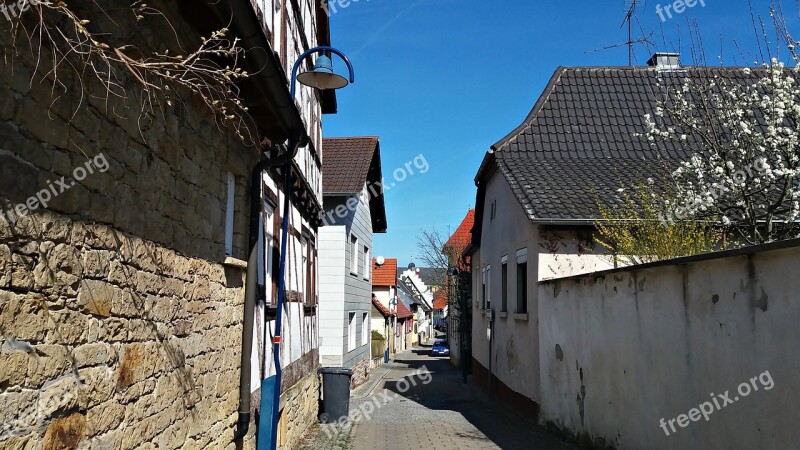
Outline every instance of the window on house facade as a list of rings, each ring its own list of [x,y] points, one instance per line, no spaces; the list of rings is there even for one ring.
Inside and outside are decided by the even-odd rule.
[[[516,285],[517,289],[517,313],[524,314],[528,313],[527,294],[527,249],[522,249],[517,251],[517,271],[516,275],[517,281]]]
[[[370,341],[370,330],[369,313],[362,313],[362,345],[367,345]]]
[[[308,275],[306,282],[306,303],[311,305],[316,304],[316,290],[317,284],[316,275],[316,260],[315,247],[312,240],[310,238],[306,251],[306,271]]]
[[[355,234],[351,233],[350,238],[350,270],[351,274],[358,274],[359,254],[358,238]]]
[[[501,260],[502,264],[501,271],[501,312],[507,312],[508,296],[508,256],[506,255]]]
[[[363,275],[365,280],[370,280],[371,265],[372,267],[371,260],[371,253],[369,247],[365,246],[364,249],[364,258]]]
[[[486,269],[484,268],[481,272],[481,307],[484,311],[486,308]]]
[[[232,172],[227,172],[227,195],[225,217],[225,256],[233,256],[234,219],[235,209],[235,177]]]
[[[260,287],[259,292],[263,293],[266,304],[271,304],[273,300],[272,284],[273,280],[273,265],[274,261],[273,246],[274,214],[274,206],[269,202],[265,202],[263,213],[259,220],[261,228],[264,232],[259,234],[258,253],[258,283]]]
[[[348,330],[348,345],[347,350],[348,352],[354,350],[356,347],[356,313],[352,312],[353,313],[349,313]]]
[[[304,236],[300,241],[300,251],[299,255],[300,257],[298,262],[300,263],[299,271],[298,290],[302,291],[301,299],[305,299],[308,292],[307,286],[308,274],[307,272],[308,268],[308,262],[307,251],[308,245],[307,240]]]
[[[491,297],[490,284],[490,280],[491,266],[486,266],[483,271],[482,283],[482,287],[483,309],[486,310],[491,309],[491,302],[490,295]]]

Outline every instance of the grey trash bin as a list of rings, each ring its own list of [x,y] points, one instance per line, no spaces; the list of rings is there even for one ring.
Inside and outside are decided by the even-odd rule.
[[[352,370],[341,368],[321,368],[318,372],[322,374],[323,393],[322,408],[319,418],[321,423],[333,423],[349,415],[350,384],[353,373]]]

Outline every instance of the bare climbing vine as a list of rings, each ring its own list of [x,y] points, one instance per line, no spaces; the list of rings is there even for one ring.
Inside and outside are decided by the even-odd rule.
[[[190,51],[184,50],[176,30],[162,12],[139,0],[129,5],[132,17],[113,17],[93,0],[93,13],[98,20],[109,21],[119,28],[118,20],[133,20],[137,23],[156,17],[162,18],[173,32],[179,51],[172,55],[168,49],[148,52],[131,43],[115,45],[111,33],[98,30],[92,31],[93,22],[77,13],[65,1],[51,1],[32,2],[28,11],[12,23],[12,44],[26,40],[36,66],[31,84],[38,75],[52,83],[52,96],[57,97],[66,93],[73,95],[67,81],[74,77],[80,89],[78,104],[73,112],[73,117],[89,95],[105,100],[107,109],[110,100],[117,99],[127,103],[136,99],[140,132],[164,110],[181,102],[178,91],[188,91],[214,113],[217,128],[228,127],[246,144],[253,145],[257,142],[251,117],[239,97],[237,82],[251,75],[239,66],[244,57],[244,49],[239,46],[239,40],[229,38],[227,27],[203,37],[200,46]],[[86,87],[99,82],[103,92]],[[15,57],[20,52],[15,44]],[[134,86],[139,89],[134,92],[130,87]]]

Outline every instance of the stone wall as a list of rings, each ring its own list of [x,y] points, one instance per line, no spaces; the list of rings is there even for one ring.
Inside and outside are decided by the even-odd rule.
[[[357,387],[365,383],[369,379],[370,367],[370,357],[359,362],[352,367],[353,375],[351,379],[351,388]]]
[[[279,426],[279,448],[287,450],[297,449],[299,443],[304,437],[312,424],[316,423],[319,409],[320,375],[313,371],[281,395],[281,403],[286,402],[282,410]]]
[[[23,38],[13,43],[5,31],[0,37],[5,62],[0,68],[0,208],[7,213],[64,178],[69,188],[20,216],[0,220],[0,447],[86,448],[230,448],[237,407],[244,271],[225,266],[224,229],[227,172],[236,175],[234,255],[243,260],[247,234],[247,176],[259,153],[240,144],[232,133],[220,128],[202,104],[186,92],[179,92],[181,108],[165,108],[158,117],[140,121],[135,99],[80,95],[80,85],[65,69],[59,77],[65,89],[55,88],[44,63],[34,75],[36,61]],[[133,15],[122,17],[115,26],[143,48],[175,37],[171,28],[158,21],[135,22]],[[84,167],[101,156],[108,166],[72,183],[76,167]],[[174,31],[186,42],[199,42],[199,35],[173,14]],[[85,91],[102,92],[96,83],[86,83]],[[131,82],[130,96],[138,94]],[[112,5],[104,0],[97,7]]]
[[[237,408],[242,301],[242,274],[226,272],[222,265],[186,256],[103,225],[75,222],[49,212],[26,218],[13,237],[1,227],[0,261],[5,273],[0,286],[0,329],[5,340],[0,358],[0,446],[21,446],[41,442],[44,448],[73,448],[80,442],[96,448],[133,448],[148,441],[162,448],[224,447],[231,441]]]

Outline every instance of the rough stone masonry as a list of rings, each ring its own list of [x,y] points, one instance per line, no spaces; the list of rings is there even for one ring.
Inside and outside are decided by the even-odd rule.
[[[237,405],[244,272],[239,268],[224,265],[224,224],[227,172],[236,175],[234,255],[242,260],[246,239],[246,181],[249,167],[257,160],[257,151],[238,144],[234,135],[218,128],[206,109],[188,94],[180,93],[186,109],[179,115],[168,109],[157,120],[139,121],[135,99],[79,97],[80,84],[65,69],[60,77],[66,89],[52,89],[53,76],[38,68],[25,39],[11,42],[10,33],[0,33],[0,45],[6,58],[0,68],[0,209],[5,210],[39,192],[48,181],[70,176],[74,168],[101,153],[108,157],[108,171],[94,173],[53,199],[48,206],[20,217],[12,223],[0,223],[0,448],[27,449],[104,448],[231,448]],[[174,36],[170,27],[153,28],[121,22],[119,26],[144,47]],[[192,43],[200,39],[186,23],[172,21],[177,33]],[[101,87],[88,84],[83,88],[94,93]]]

